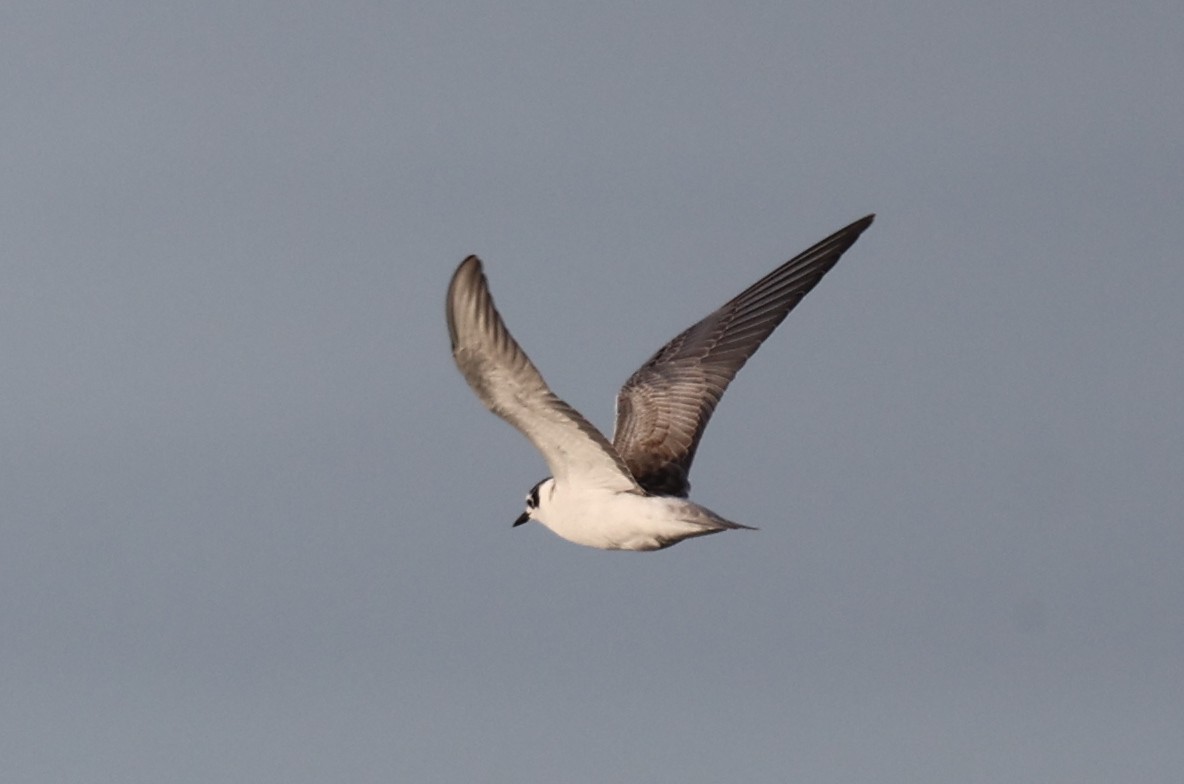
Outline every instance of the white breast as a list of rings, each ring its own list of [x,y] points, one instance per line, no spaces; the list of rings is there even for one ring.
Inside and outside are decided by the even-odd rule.
[[[542,496],[535,518],[560,537],[581,545],[604,549],[635,550],[652,550],[664,548],[690,537],[708,534],[735,526],[707,510],[681,498],[643,495],[573,487],[557,483],[551,493]]]

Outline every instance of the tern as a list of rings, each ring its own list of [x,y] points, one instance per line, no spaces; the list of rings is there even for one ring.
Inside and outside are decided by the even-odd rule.
[[[536,484],[527,495],[525,509],[514,527],[533,519],[570,542],[601,549],[645,551],[662,549],[687,539],[727,530],[756,529],[730,521],[690,500],[688,474],[703,431],[729,383],[759,346],[870,226],[875,215],[867,215],[785,263],[664,345],[627,380],[617,396],[615,429],[612,442],[550,389],[537,369],[512,336],[494,305],[480,259],[470,255],[457,267],[447,291],[446,314],[453,356],[464,378],[487,407],[526,436],[543,455],[552,475]]]

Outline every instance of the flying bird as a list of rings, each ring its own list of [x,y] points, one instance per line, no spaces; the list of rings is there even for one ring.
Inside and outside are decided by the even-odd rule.
[[[617,396],[615,431],[611,442],[578,412],[555,395],[510,333],[495,306],[479,258],[471,255],[458,266],[447,289],[446,314],[454,360],[470,386],[488,408],[524,434],[543,455],[552,475],[536,484],[526,496],[525,510],[513,526],[534,520],[571,542],[595,548],[645,551],[666,548],[685,539],[729,530],[749,529],[687,499],[690,487],[688,475],[701,435],[726,388],[751,355],[873,222],[874,215],[865,216],[786,262],[662,347],[627,380]]]

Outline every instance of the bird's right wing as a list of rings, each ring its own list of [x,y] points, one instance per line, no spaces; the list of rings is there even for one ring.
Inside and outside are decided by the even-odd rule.
[[[873,215],[855,222],[794,257],[699,322],[672,339],[630,377],[618,395],[614,445],[640,485],[651,493],[686,496],[690,486],[687,476],[703,431],[726,388],[751,355],[873,222]]]
[[[543,455],[556,481],[567,482],[573,476],[601,487],[623,491],[642,492],[628,469],[604,436],[580,414],[552,392],[536,368],[511,335],[496,309],[479,258],[470,255],[460,265],[453,276],[447,293],[446,314],[454,360],[470,386],[488,408],[523,433]]]

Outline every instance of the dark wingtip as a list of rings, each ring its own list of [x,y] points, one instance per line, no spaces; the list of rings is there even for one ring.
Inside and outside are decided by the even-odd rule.
[[[872,213],[854,222],[842,231],[855,230],[861,232],[867,229],[874,221],[876,217],[876,213]]]
[[[876,215],[872,213],[852,223],[836,232],[815,246],[814,249],[819,249],[831,243],[838,252],[833,262],[837,263],[839,257],[854,244],[864,231],[874,222]],[[829,270],[829,265],[824,272]]]
[[[446,298],[446,321],[450,337],[451,349],[455,351],[457,344],[457,337],[454,318],[455,294],[458,283],[463,277],[474,275],[482,275],[482,263],[476,255],[469,255],[458,266],[451,277]]]

